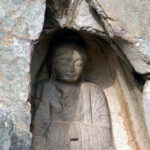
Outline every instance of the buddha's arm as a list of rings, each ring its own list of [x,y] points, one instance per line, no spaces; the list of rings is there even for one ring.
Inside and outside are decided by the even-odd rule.
[[[111,124],[109,110],[107,102],[107,100],[104,93],[100,88],[100,87],[97,86],[94,90],[91,96],[92,113],[92,119],[93,125],[94,125],[98,126],[99,130],[99,136],[101,140],[99,140],[103,143],[102,144],[105,149],[106,150],[114,150],[113,145],[113,141],[111,131]]]

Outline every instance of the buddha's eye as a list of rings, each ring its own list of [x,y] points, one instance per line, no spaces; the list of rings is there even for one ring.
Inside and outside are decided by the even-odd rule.
[[[61,64],[65,65],[68,65],[68,62],[66,61]]]
[[[67,59],[63,58],[58,58],[57,60],[62,62],[63,61],[67,61]]]
[[[69,60],[64,58],[57,58],[56,63],[57,63],[61,65],[67,65],[69,62]]]
[[[76,64],[77,66],[82,67],[83,65],[83,61],[77,61]]]
[[[62,65],[66,65],[70,62],[66,61],[60,61],[59,63]]]

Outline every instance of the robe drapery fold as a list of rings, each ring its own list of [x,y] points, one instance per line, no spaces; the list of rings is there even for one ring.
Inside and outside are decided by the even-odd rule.
[[[93,83],[89,82],[83,82],[78,85],[77,90],[73,94],[73,95],[69,97],[64,100],[60,99],[61,95],[56,88],[54,83],[49,82],[49,83],[44,84],[43,94],[42,98],[35,115],[33,122],[34,126],[33,133],[33,140],[32,149],[35,150],[113,150],[110,123],[110,119],[106,97],[105,97],[104,93],[99,86]]]

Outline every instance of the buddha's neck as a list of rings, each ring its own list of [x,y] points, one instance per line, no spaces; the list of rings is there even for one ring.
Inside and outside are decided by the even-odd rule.
[[[72,83],[63,82],[59,81],[55,81],[56,88],[62,92],[63,96],[64,97],[69,96],[67,95],[73,94],[74,90],[75,92],[78,87],[78,82]]]

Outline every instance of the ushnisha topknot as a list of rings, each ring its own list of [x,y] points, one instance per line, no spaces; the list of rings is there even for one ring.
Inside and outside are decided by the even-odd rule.
[[[70,44],[75,44],[77,45],[86,51],[86,47],[87,48],[85,43],[84,41],[78,33],[74,31],[66,29],[62,30],[60,30],[56,32],[52,38],[51,42],[50,43],[50,51],[52,51],[59,47],[63,45]]]

